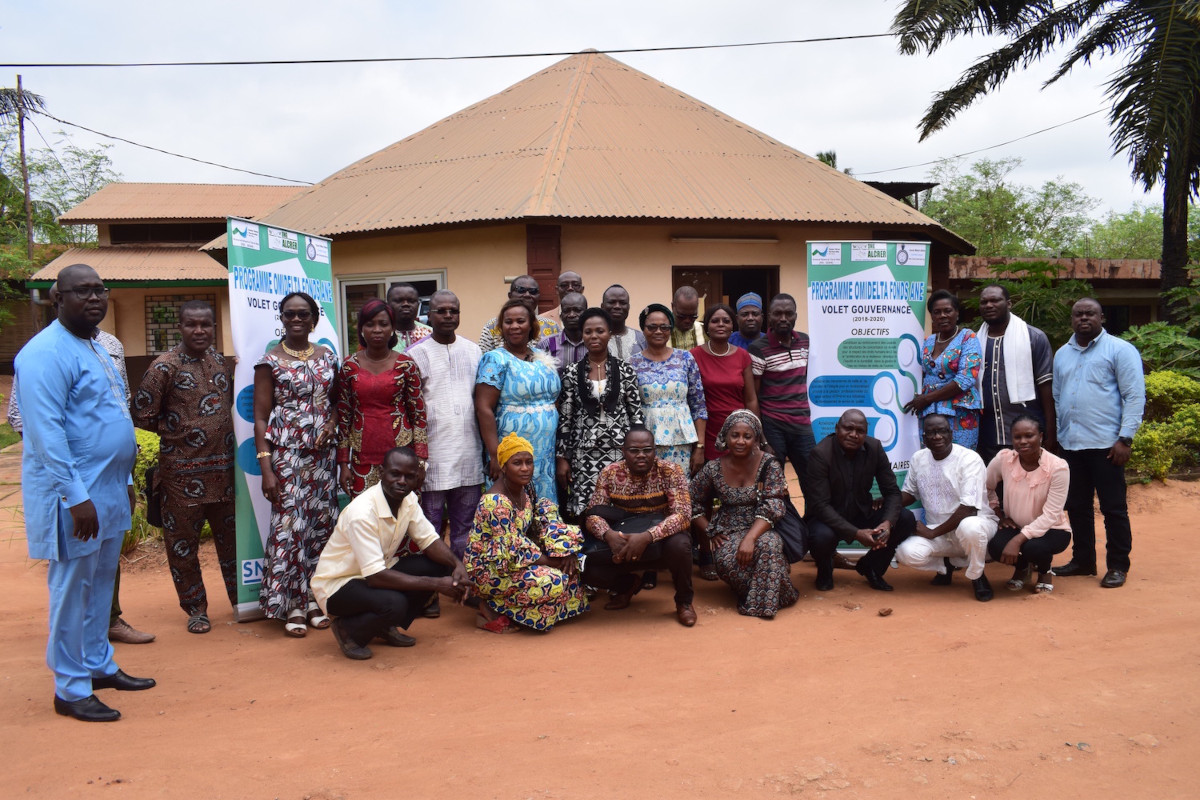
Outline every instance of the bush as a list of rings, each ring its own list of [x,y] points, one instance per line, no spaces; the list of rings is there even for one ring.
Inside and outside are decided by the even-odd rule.
[[[1200,382],[1181,373],[1169,370],[1161,370],[1152,373],[1146,377],[1146,405],[1145,420],[1150,421],[1164,421],[1169,419],[1183,406],[1200,402]]]
[[[1120,336],[1135,346],[1145,363],[1151,370],[1160,371],[1170,370],[1194,379],[1200,379],[1200,340],[1189,335],[1184,328],[1159,321],[1132,327]]]
[[[141,429],[135,429],[138,448],[138,453],[135,463],[133,477],[136,502],[132,517],[131,529],[126,534],[122,548],[122,553],[128,553],[145,540],[161,538],[161,530],[150,525],[146,520],[146,490],[145,473],[148,468],[157,464],[160,442],[158,435]]]
[[[1133,441],[1131,456],[1128,465],[1129,470],[1142,477],[1163,479],[1172,471],[1177,461],[1181,461],[1184,455],[1182,447],[1176,439],[1172,424],[1168,422],[1147,422],[1142,425]]]

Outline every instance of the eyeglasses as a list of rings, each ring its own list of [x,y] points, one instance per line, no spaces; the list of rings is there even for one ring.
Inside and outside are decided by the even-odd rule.
[[[281,318],[285,320],[309,320],[312,316],[311,311],[307,310],[286,310],[281,313]]]
[[[654,454],[656,451],[655,447],[634,448],[626,448],[625,452],[629,455],[633,456]]]
[[[675,316],[676,320],[690,320],[695,321],[699,315],[695,313],[690,314],[678,312],[675,312]]]
[[[63,293],[69,293],[81,301],[94,297],[103,299],[109,297],[110,291],[108,288],[101,286],[93,286],[89,287],[77,287],[60,290]]]
[[[540,295],[540,287],[535,285],[533,286],[516,286],[512,287],[512,294],[525,295]]]
[[[669,332],[672,327],[670,324],[647,324],[644,328],[645,331],[650,332]]]

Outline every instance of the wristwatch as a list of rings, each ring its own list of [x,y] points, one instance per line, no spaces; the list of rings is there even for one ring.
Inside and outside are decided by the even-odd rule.
[[[1132,438],[1123,436],[1118,438],[1118,442],[1119,442],[1131,448],[1133,442]]]

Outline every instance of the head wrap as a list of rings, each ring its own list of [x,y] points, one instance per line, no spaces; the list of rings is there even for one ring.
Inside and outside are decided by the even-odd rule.
[[[755,307],[761,310],[763,307],[762,299],[759,294],[752,292],[748,292],[740,297],[737,301],[735,310],[739,311],[743,308],[749,306]]]
[[[500,442],[497,448],[497,459],[501,468],[514,454],[521,452],[529,453],[532,457],[534,453],[532,445],[527,439],[523,438],[515,433],[509,433]]]
[[[675,328],[675,318],[671,309],[664,305],[659,303],[652,303],[643,309],[639,316],[639,328],[644,329],[647,317],[652,313],[659,312],[666,315],[671,328]]]
[[[760,419],[752,412],[745,408],[733,411],[722,426],[715,440],[715,446],[718,451],[727,451],[727,435],[734,424],[743,423],[751,427],[760,445],[766,442]]]

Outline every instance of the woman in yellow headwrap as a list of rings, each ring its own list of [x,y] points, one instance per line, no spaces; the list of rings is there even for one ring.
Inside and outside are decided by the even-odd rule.
[[[587,611],[589,603],[579,578],[577,557],[583,543],[579,528],[561,521],[555,502],[536,496],[531,485],[535,470],[533,445],[513,432],[497,444],[500,477],[483,495],[478,506],[463,561],[481,599],[476,626],[494,633],[515,632],[519,626],[547,632],[554,624]]]

